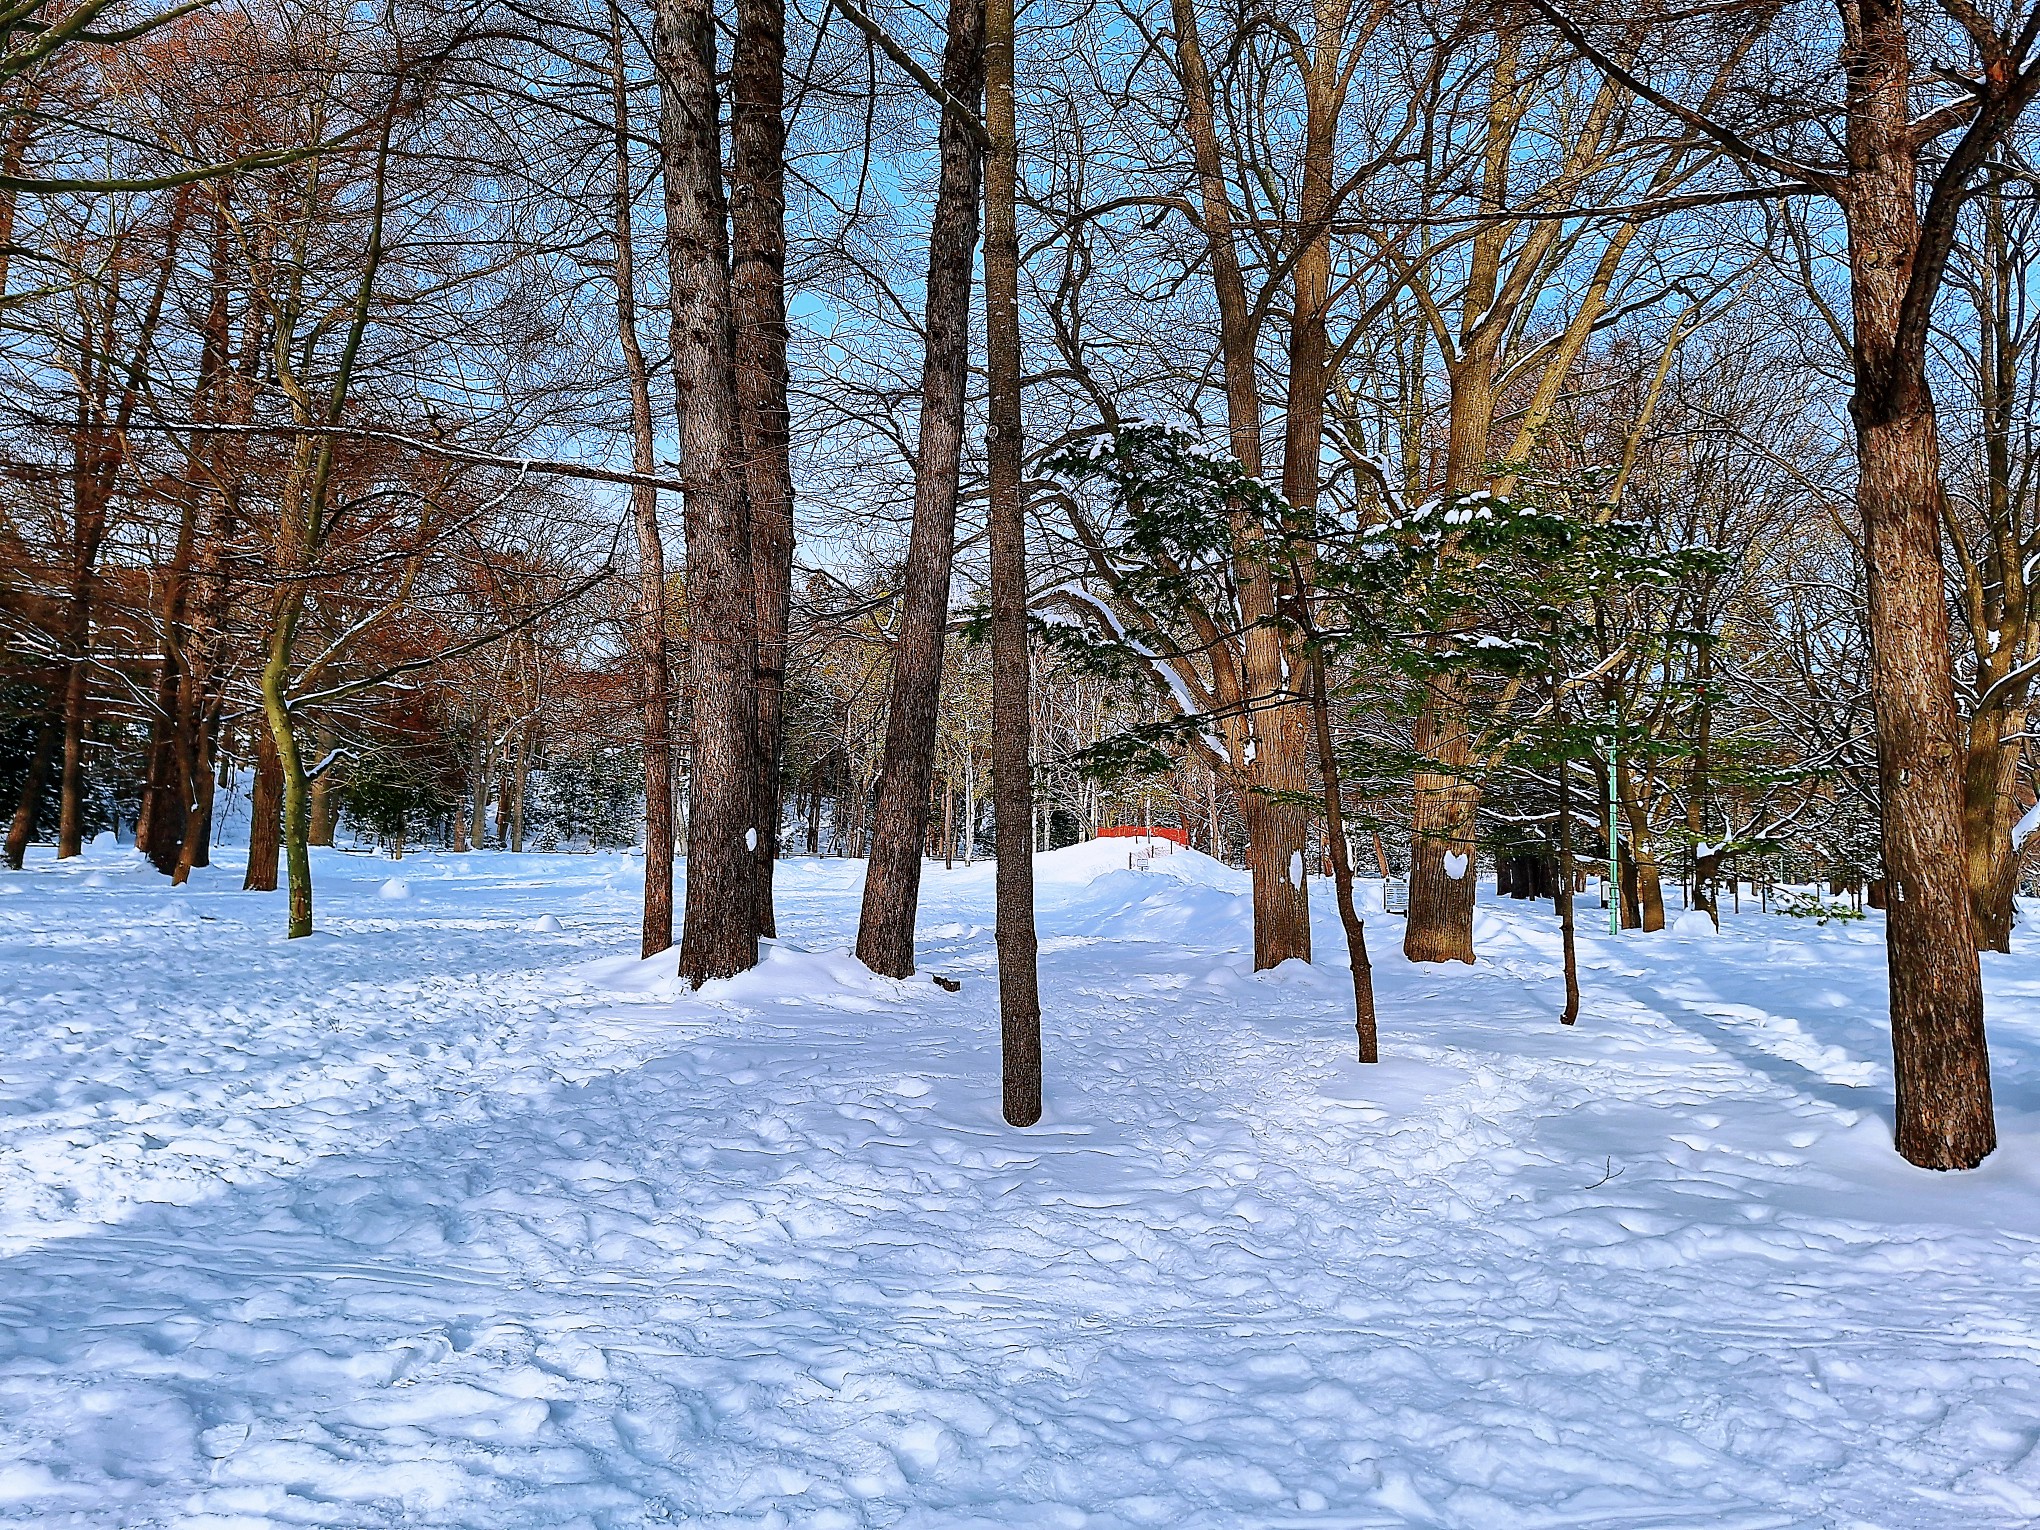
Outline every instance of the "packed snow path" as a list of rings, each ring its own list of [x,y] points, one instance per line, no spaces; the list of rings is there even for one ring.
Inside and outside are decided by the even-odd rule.
[[[1134,875],[1108,842],[1041,860],[1049,1115],[1026,1133],[998,1121],[989,866],[928,875],[922,959],[964,989],[876,980],[842,954],[857,914],[858,866],[797,860],[782,870],[782,944],[757,974],[689,996],[633,950],[637,885],[625,857],[317,857],[322,935],[281,943],[282,906],[222,870],[177,893],[122,849],[0,876],[0,1524],[48,1526],[1470,1527],[2013,1527],[2040,1521],[2040,937],[1986,966],[2004,1147],[1975,1175],[1929,1176],[1893,1156],[1876,925],[1819,929],[1747,908],[1722,937],[1585,937],[1587,1004],[1576,1032],[1556,1026],[1556,935],[1547,907],[1484,898],[1476,968],[1408,967],[1394,917],[1371,920],[1386,1063],[1353,1065],[1342,945],[1320,895],[1319,968],[1251,975],[1243,879],[1195,855]]]

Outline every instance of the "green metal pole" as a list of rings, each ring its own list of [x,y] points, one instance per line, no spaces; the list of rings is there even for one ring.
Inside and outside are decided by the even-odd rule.
[[[1620,935],[1621,929],[1619,866],[1619,849],[1620,843],[1619,820],[1618,734],[1619,722],[1616,703],[1611,697],[1608,710],[1609,735],[1608,813],[1609,868],[1609,926],[1611,935]]]

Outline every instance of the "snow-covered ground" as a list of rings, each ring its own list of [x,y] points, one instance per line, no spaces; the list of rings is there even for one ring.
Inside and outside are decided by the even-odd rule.
[[[1913,1171],[1892,1154],[1877,924],[1817,928],[1746,908],[1722,936],[1585,936],[1587,1005],[1576,1032],[1556,1026],[1556,936],[1547,907],[1484,899],[1476,968],[1408,967],[1394,917],[1372,919],[1386,1063],[1352,1064],[1347,982],[1329,898],[1318,896],[1321,967],[1251,975],[1243,879],[1193,854],[1136,875],[1110,842],[1041,860],[1049,1115],[1024,1134],[998,1121],[989,866],[929,873],[921,927],[924,962],[964,988],[877,980],[847,958],[861,868],[796,860],[782,874],[782,943],[756,974],[691,995],[634,958],[636,880],[623,856],[317,856],[321,935],[284,944],[280,897],[239,893],[236,867],[174,892],[123,848],[0,877],[0,1524],[58,1526],[1338,1527],[2013,1527],[2040,1522],[2040,935],[1986,964],[2004,1146],[1981,1172],[1952,1178]]]

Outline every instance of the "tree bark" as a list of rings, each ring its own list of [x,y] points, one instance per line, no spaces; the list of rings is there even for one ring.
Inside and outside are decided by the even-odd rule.
[[[1647,805],[1643,799],[1645,784],[1641,772],[1625,766],[1621,771],[1622,798],[1621,809],[1629,830],[1628,848],[1633,862],[1633,892],[1625,893],[1625,924],[1630,928],[1650,932],[1662,930],[1665,926],[1662,875]]]
[[[10,869],[19,870],[23,868],[27,848],[33,837],[44,785],[61,736],[61,723],[55,716],[46,716],[40,726],[5,842],[5,861]]]
[[[670,673],[667,652],[668,618],[665,561],[656,490],[641,483],[632,487],[632,508],[639,555],[635,631],[643,734],[646,860],[641,923],[641,957],[650,958],[672,945],[674,850]],[[656,469],[649,376],[637,329],[632,203],[631,128],[620,6],[611,0],[609,15],[614,182],[613,195],[613,276],[618,331],[630,396],[633,471],[650,476]]]
[[[995,814],[995,939],[998,958],[1002,1072],[1002,1114],[1015,1127],[1032,1126],[1042,1115],[1043,1069],[1031,837],[1032,791],[1025,508],[1023,494],[1022,354],[1018,312],[1017,131],[1014,102],[1015,0],[984,0],[986,123],[992,142],[987,166],[985,279],[987,319],[988,467],[993,695],[992,761]]]
[[[1338,909],[1349,952],[1355,1006],[1358,1059],[1363,1064],[1378,1063],[1378,1035],[1371,967],[1363,924],[1354,899],[1354,874],[1343,820],[1341,775],[1338,768],[1331,725],[1326,668],[1322,650],[1311,650],[1312,709],[1315,725],[1316,749],[1326,817],[1326,843],[1332,863]]]
[[[1938,435],[1925,369],[1925,335],[1919,284],[1934,274],[1913,270],[1921,250],[1906,13],[1899,0],[1861,0],[1844,59],[1849,101],[1847,218],[1855,344],[1851,413],[1856,432],[1869,597],[1872,684],[1882,805],[1883,856],[1889,895],[1887,942],[1899,1152],[1923,1168],[1968,1168],[1980,1162],[1996,1144],[1980,975],[1964,870],[1959,752],[1963,743],[1953,686],[1940,543],[1942,496]]]
[[[209,866],[216,788],[215,771],[218,735],[221,726],[220,707],[217,700],[208,700],[198,711],[191,723],[189,763],[185,772],[190,792],[178,862],[173,874],[174,885],[185,885],[192,870]]]
[[[781,815],[785,675],[794,544],[785,291],[785,0],[739,0],[731,76],[732,286],[736,389],[749,501],[752,567],[757,611],[756,920],[760,936],[776,936],[773,884]]]
[[[1970,718],[1963,767],[1963,816],[1966,880],[1977,947],[2007,953],[2016,913],[2014,900],[2022,856],[2012,847],[2011,832],[2021,814],[2017,791],[2018,769],[2024,749],[2023,738],[2005,739],[2022,731],[2006,712],[1992,708]]]
[[[1570,759],[1562,754],[1558,763],[1558,829],[1559,875],[1555,901],[1560,921],[1565,997],[1560,1023],[1567,1025],[1576,1024],[1580,1006],[1575,921],[1575,873],[1571,831]],[[1565,723],[1562,709],[1558,714],[1560,725]]]
[[[326,763],[327,752],[332,746],[331,734],[322,730],[314,735],[314,751],[323,767],[310,783],[308,835],[308,844],[313,847],[332,847],[336,826],[334,794],[343,766],[337,759]],[[455,848],[465,848],[464,843]]]
[[[242,890],[273,891],[278,887],[279,855],[281,837],[282,778],[273,738],[265,726],[255,728],[255,768],[250,800],[249,851]]]
[[[978,240],[981,151],[965,117],[945,108],[940,131],[940,170],[929,248],[924,318],[925,336],[913,522],[902,585],[900,627],[894,648],[887,729],[876,818],[859,924],[856,953],[873,971],[895,977],[911,976],[923,846],[926,836],[959,493],[963,420],[968,390],[973,256]],[[983,96],[985,0],[951,0],[941,81],[951,98],[974,112]]]
[[[1403,946],[1407,960],[1473,962],[1472,921],[1476,890],[1474,867],[1478,787],[1463,775],[1471,756],[1466,707],[1449,679],[1432,682],[1433,695],[1416,719],[1415,744],[1418,753],[1437,767],[1416,773],[1413,806],[1409,903]],[[1460,870],[1458,877],[1451,876],[1448,856]]]
[[[83,782],[84,718],[89,658],[85,650],[85,640],[77,636],[80,626],[89,631],[89,622],[73,622],[62,709],[58,860],[81,855],[83,846]]]
[[[689,614],[690,725],[688,855],[679,970],[692,984],[731,976],[757,963],[756,872],[757,824],[757,615],[749,508],[738,421],[728,219],[722,179],[713,7],[705,0],[658,0],[653,39],[661,106],[659,137],[667,230],[672,358],[680,431]]]
[[[1250,835],[1248,866],[1252,878],[1256,970],[1311,956],[1306,880],[1290,873],[1304,850],[1311,814],[1307,809],[1273,801],[1256,791],[1309,792],[1309,723],[1285,682],[1302,664],[1291,633],[1274,622],[1275,583],[1258,546],[1258,530],[1241,517],[1234,571],[1243,636],[1238,659],[1246,713],[1227,731],[1232,765],[1226,776]],[[1177,71],[1184,90],[1185,120],[1199,192],[1199,216],[1211,262],[1213,292],[1218,314],[1230,447],[1243,468],[1256,479],[1265,474],[1257,353],[1258,324],[1246,292],[1217,125],[1214,87],[1204,55],[1195,0],[1171,0]],[[1307,419],[1291,422],[1290,450],[1285,454],[1285,483],[1316,480],[1315,446],[1323,409],[1321,391],[1304,405]],[[1330,144],[1321,132],[1310,141],[1314,191],[1329,198],[1328,162],[1316,164]],[[1292,349],[1301,344],[1309,371],[1311,335],[1323,320],[1321,301],[1292,330]],[[1312,239],[1298,291],[1312,291],[1329,248]],[[1293,446],[1303,434],[1313,438],[1308,452]],[[1324,126],[1321,100],[1312,127]]]

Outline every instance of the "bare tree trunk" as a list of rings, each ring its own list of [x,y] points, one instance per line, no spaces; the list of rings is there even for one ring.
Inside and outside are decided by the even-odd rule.
[[[1017,133],[1014,102],[1015,0],[984,0],[987,125],[991,144],[987,167],[985,279],[987,320],[989,530],[993,700],[992,755],[996,822],[995,921],[1001,1026],[1002,1113],[1009,1124],[1024,1128],[1042,1115],[1043,1069],[1032,856],[1029,852],[1033,793],[1029,752],[1032,704],[1026,613],[1027,586],[1023,468],[1022,361],[1018,312]]]
[[[37,739],[24,776],[21,791],[5,842],[5,859],[9,869],[20,870],[24,865],[27,846],[31,842],[41,802],[43,788],[61,736],[61,724],[57,718],[47,715],[38,728]]]
[[[308,845],[331,848],[336,828],[335,793],[345,768],[340,758],[328,758],[334,746],[331,733],[322,729],[314,733],[313,746],[318,773],[309,779]]]
[[[975,747],[967,754],[964,794],[963,856],[966,866],[974,864],[976,840],[979,823],[979,808],[975,770]]]
[[[173,879],[175,885],[185,885],[193,868],[209,867],[216,787],[215,771],[218,736],[221,724],[219,703],[215,700],[203,706],[191,724],[190,763],[186,772],[190,793],[183,838]]]
[[[665,558],[655,489],[641,483],[632,488],[632,505],[639,555],[636,619],[646,807],[646,858],[641,928],[641,956],[647,958],[669,949],[672,943],[674,848],[670,674],[667,653],[667,604]],[[620,7],[611,0],[609,18],[614,175],[612,240],[617,324],[630,394],[633,471],[650,476],[656,469],[649,376],[638,333],[635,295],[630,118]]]
[[[721,163],[713,7],[704,0],[657,0],[654,41],[661,106],[659,137],[666,212],[673,370],[678,406],[685,513],[690,672],[689,841],[679,973],[695,984],[745,971],[757,962],[757,697],[758,639],[750,519],[737,408],[730,256]]]
[[[2008,953],[2015,916],[2014,898],[2022,856],[2011,844],[2011,832],[2020,815],[2016,778],[2025,743],[2012,717],[1994,708],[1970,718],[1963,767],[1963,810],[1966,880],[1976,941],[1979,948]]]
[[[940,133],[940,172],[930,237],[924,325],[926,341],[922,382],[914,515],[903,581],[876,821],[857,938],[857,956],[876,972],[902,978],[914,972],[913,936],[926,831],[954,547],[964,413],[968,388],[973,257],[978,237],[981,152],[967,119],[954,109],[944,109]],[[973,113],[983,95],[985,0],[950,0],[942,80],[951,98]]]
[[[217,679],[224,651],[223,625],[230,591],[224,573],[227,542],[233,534],[236,516],[230,499],[222,490],[208,493],[208,511],[198,551],[190,629],[185,635],[177,708],[187,806],[173,883],[184,886],[192,869],[210,865],[219,738],[223,723],[224,702]]]
[[[58,859],[80,856],[83,846],[83,784],[84,726],[89,658],[89,606],[83,593],[75,593],[66,635],[67,665],[63,696]]]
[[[1694,751],[1691,760],[1686,797],[1686,827],[1694,845],[1693,886],[1693,906],[1706,912],[1718,932],[1719,923],[1717,882],[1720,868],[1720,850],[1710,854],[1701,853],[1707,828],[1706,810],[1711,794],[1711,724],[1712,700],[1710,696],[1712,635],[1704,630],[1699,638],[1696,674],[1698,693]]]
[[[1865,0],[1845,63],[1849,98],[1847,214],[1855,343],[1851,414],[1856,431],[1869,593],[1872,684],[1882,805],[1883,856],[1888,886],[1887,943],[1899,1152],[1921,1167],[1964,1168],[1978,1164],[1996,1145],[1981,983],[1965,877],[1959,754],[1963,742],[1953,686],[1940,542],[1942,491],[1936,423],[1924,368],[1927,314],[1913,267],[1921,252],[1906,13],[1897,0]]]
[[[1883,810],[1883,849],[1890,903],[1887,930],[1900,1152],[1925,1167],[1970,1168],[1995,1147],[1987,1048],[1962,836],[1961,795],[1956,766],[1959,723],[1948,665],[1937,526],[1938,458],[1932,416],[1923,409],[1901,411],[1899,419],[1879,420],[1864,408],[1858,414],[1862,504],[1871,577],[1872,672]]]
[[[535,723],[528,722],[520,728],[516,745],[511,783],[510,848],[513,853],[524,853],[527,795],[534,739]]]
[[[165,875],[173,871],[182,838],[183,786],[175,778],[180,762],[176,745],[175,702],[178,687],[175,660],[166,652],[159,664],[151,698],[149,735],[145,751],[144,774],[135,828],[135,846]]]
[[[1265,471],[1256,351],[1258,324],[1247,296],[1235,240],[1234,217],[1216,125],[1215,92],[1203,54],[1195,0],[1171,0],[1178,70],[1184,88],[1185,120],[1199,187],[1201,222],[1211,260],[1213,291],[1218,311],[1230,447],[1244,469],[1258,479]],[[1286,793],[1309,790],[1308,723],[1291,705],[1278,705],[1243,722],[1251,748],[1236,750],[1229,782],[1250,832],[1248,865],[1253,881],[1256,969],[1269,967],[1291,958],[1310,960],[1309,902],[1302,875],[1290,875],[1304,849],[1311,813],[1256,794],[1256,786]],[[1289,634],[1268,620],[1274,615],[1273,580],[1254,543],[1257,533],[1243,521],[1238,528],[1242,554],[1234,561],[1241,617],[1248,629],[1242,644],[1242,676],[1249,704],[1267,705],[1285,693],[1286,677],[1300,661]],[[1304,476],[1305,464],[1299,459],[1289,478]],[[1315,402],[1321,428],[1322,395]]]
[[[1404,940],[1404,955],[1411,961],[1475,961],[1471,931],[1476,889],[1474,873],[1474,831],[1479,789],[1462,774],[1471,759],[1465,703],[1449,681],[1434,681],[1433,694],[1416,720],[1415,749],[1437,767],[1417,772],[1415,780],[1409,904]]]
[[[485,847],[487,841],[488,821],[490,747],[485,739],[477,745],[470,789],[470,819],[469,836],[471,847],[478,852]]]
[[[1561,1023],[1567,1025],[1576,1024],[1580,1006],[1575,921],[1575,866],[1572,848],[1570,758],[1562,754],[1558,763],[1558,821],[1559,875],[1555,901],[1560,921],[1565,994]],[[1564,716],[1560,711],[1559,720],[1563,726]]]
[[[760,936],[776,936],[773,879],[781,817],[785,674],[794,535],[790,440],[785,283],[784,168],[785,0],[739,0],[731,73],[732,247],[731,291],[734,308],[735,379],[749,501],[752,566],[757,611],[756,920]]]
[[[255,768],[250,800],[249,848],[243,890],[274,891],[278,887],[279,853],[281,842],[282,777],[273,737],[265,726],[252,729],[255,737]]]
[[[136,828],[136,844],[162,874],[174,876],[180,861],[191,792],[187,774],[190,752],[185,742],[190,722],[180,712],[179,701],[188,688],[183,684],[187,592],[198,527],[199,489],[191,483],[181,492],[179,528],[163,599],[161,639],[163,649],[151,711],[151,738],[146,776]],[[210,380],[209,369],[202,365],[199,408]],[[211,328],[209,324],[207,352],[211,358]]]
[[[1366,945],[1364,927],[1354,899],[1354,878],[1342,811],[1342,780],[1338,767],[1331,725],[1327,678],[1322,650],[1311,650],[1312,711],[1315,724],[1317,758],[1326,816],[1325,839],[1332,863],[1338,909],[1348,948],[1354,994],[1358,1059],[1363,1064],[1378,1063],[1378,1037],[1371,965]]]

